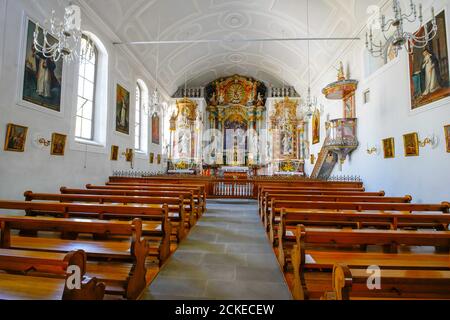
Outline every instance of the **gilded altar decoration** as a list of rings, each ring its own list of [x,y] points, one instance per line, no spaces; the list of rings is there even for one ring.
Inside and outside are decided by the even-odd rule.
[[[208,104],[207,108],[209,125],[207,127],[224,137],[214,144],[214,152],[209,153],[207,161],[209,165],[242,166],[258,165],[261,161],[260,149],[258,145],[259,141],[259,137],[263,123],[266,109],[265,105],[265,101],[267,89],[263,83],[252,78],[235,75],[230,77],[218,79],[207,86],[205,91]],[[211,139],[211,144],[216,137],[212,134]]]
[[[313,144],[317,144],[320,143],[320,111],[318,110],[316,110],[313,115],[312,120],[312,142]]]

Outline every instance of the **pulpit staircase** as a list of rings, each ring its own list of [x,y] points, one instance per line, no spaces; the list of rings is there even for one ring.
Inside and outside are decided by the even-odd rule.
[[[326,140],[318,156],[315,166],[311,175],[311,178],[316,179],[321,179],[325,180],[330,177],[334,168],[338,161],[338,157],[336,153],[334,153],[328,145],[327,140]]]

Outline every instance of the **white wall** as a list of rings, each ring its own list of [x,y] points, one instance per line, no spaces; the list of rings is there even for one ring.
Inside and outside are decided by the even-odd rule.
[[[135,87],[137,79],[145,81],[151,92],[153,86],[142,67],[123,51],[113,46],[109,31],[91,21],[87,15],[83,14],[83,29],[93,33],[102,41],[108,53],[109,61],[108,88],[102,88],[107,96],[107,119],[106,144],[100,147],[89,146],[86,153],[86,146],[74,142],[73,136],[69,136],[64,157],[51,156],[49,148],[40,149],[32,142],[37,133],[50,140],[53,132],[69,135],[73,130],[73,116],[76,99],[77,85],[76,64],[65,64],[63,83],[64,104],[60,115],[25,107],[19,104],[18,84],[21,76],[21,50],[25,29],[24,22],[27,15],[36,20],[42,22],[44,16],[53,8],[58,8],[58,1],[0,0],[0,141],[3,147],[8,122],[29,127],[26,145],[24,153],[8,152],[0,150],[0,197],[8,199],[23,199],[23,191],[28,190],[39,192],[55,192],[62,186],[82,187],[85,183],[104,183],[113,170],[130,170],[130,164],[126,162],[123,156],[116,162],[110,161],[110,153],[111,145],[119,145],[121,154],[126,148],[134,148],[134,121]],[[117,81],[131,92],[130,129],[129,137],[116,132],[114,127],[115,90]],[[148,154],[137,155],[134,166],[135,170],[158,171],[163,167],[149,164]],[[161,154],[161,147],[154,145],[149,141],[148,152]],[[151,137],[151,125],[149,125],[149,137]]]
[[[383,67],[366,79],[364,77],[363,63],[365,51],[363,42],[354,44],[342,57],[342,61],[350,68],[352,78],[360,81],[356,96],[359,147],[344,164],[342,173],[336,165],[333,175],[360,175],[369,191],[385,190],[389,195],[398,196],[409,194],[413,196],[414,201],[420,203],[450,201],[450,153],[446,152],[445,147],[444,126],[450,124],[450,99],[448,98],[422,108],[416,112],[410,111],[409,63],[405,49],[401,52],[399,57]],[[439,137],[440,141],[439,145],[435,150],[428,146],[420,149],[420,157],[405,157],[403,149],[403,135],[412,132],[419,132],[419,139],[423,139],[433,133]],[[311,153],[317,155],[320,151],[321,146],[326,135],[324,125],[328,115],[330,119],[342,117],[342,102],[322,100],[326,107],[321,120],[321,143],[311,147]],[[381,140],[390,137],[395,137],[396,159],[384,159]],[[337,72],[332,68],[316,85],[315,92],[316,96],[323,96],[320,92],[327,84],[336,80]],[[445,7],[447,18],[447,31],[448,42],[450,46],[450,6],[448,0],[433,1],[437,14]],[[366,150],[368,145],[371,147],[376,145],[381,151],[379,155],[369,155]],[[363,92],[367,89],[371,90],[371,99],[369,104],[363,104]],[[426,19],[430,18],[430,10],[425,6],[424,13]],[[313,166],[308,162],[306,171],[311,174]],[[389,10],[388,16],[392,15]]]

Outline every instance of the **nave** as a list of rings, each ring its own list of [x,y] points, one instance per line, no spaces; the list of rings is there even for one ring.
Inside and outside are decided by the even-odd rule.
[[[143,299],[190,300],[194,299],[223,300],[288,300],[292,298],[272,248],[267,238],[258,216],[257,202],[253,200],[209,200],[207,206],[207,212],[192,230],[186,239],[168,261],[150,287],[149,292],[144,295]]]

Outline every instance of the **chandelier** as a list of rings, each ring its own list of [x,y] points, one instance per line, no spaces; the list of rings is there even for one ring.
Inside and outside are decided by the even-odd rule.
[[[38,53],[42,54],[46,58],[50,58],[57,62],[62,58],[64,62],[73,62],[78,56],[77,49],[82,36],[81,25],[81,12],[79,7],[75,5],[70,5],[65,8],[63,20],[55,17],[55,10],[52,10],[51,18],[45,20],[42,28],[37,22],[33,37],[34,47]],[[42,31],[42,38],[40,36]]]
[[[159,43],[157,43],[156,54],[155,86],[155,88],[150,98],[150,102],[148,106],[145,107],[144,112],[149,116],[154,116],[157,112],[159,108],[160,104],[160,95],[158,89],[158,84],[159,62]],[[159,41],[160,27],[160,23],[159,14],[158,16],[158,33],[157,37]]]
[[[301,105],[303,115],[306,119],[310,119],[316,110],[323,110],[323,106],[318,104],[317,97],[311,95],[311,75],[310,52],[310,37],[309,14],[309,0],[307,2],[307,35],[308,39],[307,44],[307,48],[308,70],[308,90],[306,100],[303,101]]]
[[[384,57],[388,45],[392,44],[396,53],[404,47],[410,55],[413,53],[414,48],[422,49],[426,47],[430,40],[432,40],[437,34],[437,26],[434,8],[431,8],[432,16],[432,25],[429,31],[428,27],[423,25],[422,4],[419,4],[419,10],[412,0],[410,0],[410,13],[405,15],[402,11],[399,0],[393,0],[393,4],[394,18],[387,21],[385,15],[381,15],[380,24],[382,25],[375,24],[376,26],[381,27],[382,34],[386,42],[384,45],[381,39],[378,43],[374,40],[373,29],[373,25],[370,26],[369,32],[366,32],[366,47],[372,56],[377,57]],[[404,31],[404,25],[407,21],[411,23],[416,22],[418,18],[420,23],[420,28],[424,27],[424,31],[423,35],[415,34]],[[392,28],[395,28],[393,35],[389,35]]]

